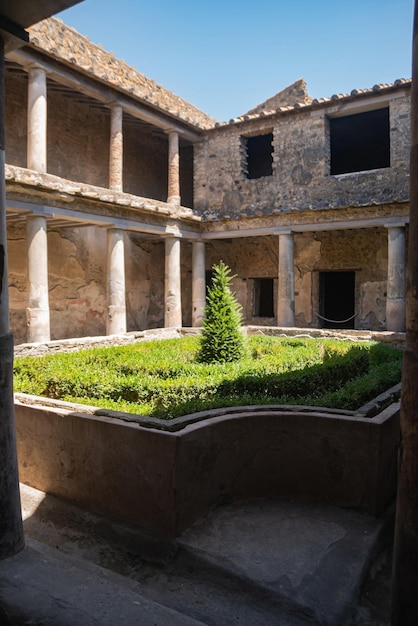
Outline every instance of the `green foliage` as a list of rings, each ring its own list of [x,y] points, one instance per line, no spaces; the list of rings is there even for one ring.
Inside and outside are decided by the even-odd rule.
[[[219,265],[213,265],[213,284],[209,287],[206,301],[205,314],[197,359],[200,363],[223,363],[236,361],[242,359],[245,354],[245,340],[240,328],[242,320],[241,313],[241,308],[231,291],[230,286],[231,277],[230,270],[221,260]]]
[[[15,358],[15,391],[82,403],[137,414],[167,419],[211,408],[257,404],[302,404],[354,410],[401,380],[402,352],[390,346],[371,342],[356,342],[329,339],[285,338],[262,336],[248,337],[248,350],[245,357],[231,363],[200,363],[195,360],[200,347],[198,337],[142,342],[137,344],[111,348],[99,348],[76,352],[34,357]]]

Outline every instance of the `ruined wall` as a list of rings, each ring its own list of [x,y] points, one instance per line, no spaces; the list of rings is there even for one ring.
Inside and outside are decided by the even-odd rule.
[[[347,231],[331,231],[296,234],[294,238],[295,270],[295,322],[298,327],[320,327],[321,323],[317,315],[319,311],[319,272],[332,270],[347,271],[355,271],[355,327],[359,329],[383,330],[385,326],[387,263],[387,230],[378,228]],[[253,316],[254,294],[254,279],[263,278],[274,278],[274,313],[277,309],[277,286],[279,238],[274,236],[212,241],[206,245],[206,268],[210,269],[213,264],[223,260],[231,269],[231,274],[236,275],[231,285],[243,310],[244,324],[276,325],[277,318],[261,318]]]
[[[87,104],[78,102],[77,98],[69,98],[48,88],[47,168],[48,173],[72,180],[102,187],[108,187],[110,120],[110,114],[96,108],[92,108]]]
[[[325,108],[302,109],[221,127],[208,132],[203,142],[195,146],[195,210],[208,219],[219,219],[225,217],[236,219],[246,216],[260,216],[303,210],[366,205],[408,200],[409,194],[408,188],[410,107],[409,96],[399,94],[390,100],[390,127],[391,167],[342,175],[330,175],[330,152],[328,115],[338,113],[338,105]],[[254,179],[247,179],[244,170],[244,155],[241,137],[260,135],[273,133],[273,175]],[[352,114],[359,111],[347,108],[346,115]]]
[[[107,233],[105,229],[86,227],[55,229],[49,227],[48,232],[49,304],[50,308],[51,339],[62,339],[74,337],[99,336],[106,334],[107,299]],[[141,236],[125,233],[125,267],[127,331],[164,327],[164,274],[165,248],[163,239],[145,239]],[[20,222],[8,226],[10,315],[15,344],[25,343],[27,339],[26,312],[28,298],[27,283],[27,249],[25,224]],[[191,325],[191,244],[186,243],[182,248],[182,268],[184,325]]]
[[[123,150],[123,187],[125,192],[162,201],[167,201],[168,169],[168,137],[153,136],[148,130],[143,131],[140,126],[130,123],[124,123]]]
[[[27,79],[27,75],[6,71],[5,74],[5,96],[6,156],[6,162],[10,164],[22,167],[26,167],[27,157],[27,102],[28,96]]]
[[[164,326],[164,240],[145,239],[139,234],[125,235],[126,302],[127,312],[127,331],[153,328],[160,328]]]

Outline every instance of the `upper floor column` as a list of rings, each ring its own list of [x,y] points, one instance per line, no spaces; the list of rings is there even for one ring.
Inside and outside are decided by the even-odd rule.
[[[47,89],[46,74],[44,70],[33,66],[29,68],[28,79],[28,127],[27,150],[27,168],[43,173],[47,172]]]
[[[401,332],[405,331],[406,302],[405,299],[405,270],[406,266],[405,257],[405,227],[403,226],[388,226],[388,268],[387,289],[386,312],[386,328],[390,331]]]
[[[169,138],[168,145],[168,191],[167,202],[173,204],[180,205],[181,201],[180,194],[180,169],[179,146],[179,134],[175,131],[170,131],[168,137]]]
[[[278,297],[277,320],[277,325],[284,327],[293,327],[295,323],[294,316],[295,308],[294,285],[294,246],[293,235],[290,231],[286,233],[279,234],[279,256],[278,279]]]
[[[205,243],[202,241],[193,241],[192,244],[192,327],[201,327],[203,322],[206,297],[205,264]]]
[[[123,191],[123,110],[121,106],[117,104],[113,104],[111,107],[110,143],[109,154],[109,189],[116,191]]]

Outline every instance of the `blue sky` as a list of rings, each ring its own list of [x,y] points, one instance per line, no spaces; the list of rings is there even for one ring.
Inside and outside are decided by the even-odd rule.
[[[366,88],[378,83],[386,83],[411,76],[411,55],[413,0],[129,0],[86,0],[58,15],[67,24],[153,79],[221,121],[238,116],[299,78],[305,78],[311,97],[328,97],[335,93],[347,93],[356,88]]]

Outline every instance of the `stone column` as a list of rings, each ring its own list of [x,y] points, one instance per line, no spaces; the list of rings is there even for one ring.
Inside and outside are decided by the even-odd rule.
[[[5,127],[4,46],[3,40],[0,35],[0,560],[18,553],[24,546],[24,540],[20,501],[14,418],[13,377],[13,337],[9,330],[8,269],[7,252],[6,207],[5,180]]]
[[[205,243],[202,241],[193,241],[192,244],[192,327],[201,327],[204,316],[204,309],[206,300],[205,267]]]
[[[110,149],[109,156],[109,189],[116,191],[123,191],[123,110],[121,106],[114,103],[111,107]]]
[[[126,333],[126,311],[125,288],[125,263],[124,240],[124,234],[122,230],[116,229],[109,229],[107,236],[108,252],[107,265],[108,305],[107,326],[106,331],[108,335]]]
[[[34,67],[30,67],[28,77],[28,122],[27,155],[27,168],[43,173],[47,172],[47,95],[46,74],[44,70]]]
[[[175,327],[182,327],[181,291],[181,276],[180,253],[180,239],[177,237],[168,237],[165,241],[165,320],[164,324],[166,328]]]
[[[400,414],[401,436],[398,472],[398,483],[393,564],[391,622],[391,626],[415,626],[418,622],[418,469],[418,279],[418,170],[418,2],[415,2],[413,37],[413,76],[411,96],[411,141],[410,164],[410,215],[406,305],[406,341],[404,353]]]
[[[167,202],[173,204],[180,205],[181,200],[180,197],[180,180],[179,157],[179,136],[177,132],[173,131],[169,132],[168,153],[168,193]]]
[[[48,276],[47,233],[46,219],[41,216],[28,216],[26,222],[27,244],[27,271],[28,293],[27,323],[28,327],[28,342],[42,342],[50,340],[50,322]]]
[[[288,327],[293,327],[295,322],[294,317],[295,304],[294,299],[294,255],[293,234],[290,232],[279,234],[279,257],[278,280],[278,298],[277,321],[277,326]]]
[[[387,330],[401,332],[405,331],[405,309],[406,305],[405,300],[405,230],[404,226],[388,226],[388,269],[387,290],[386,313],[386,326]]]

